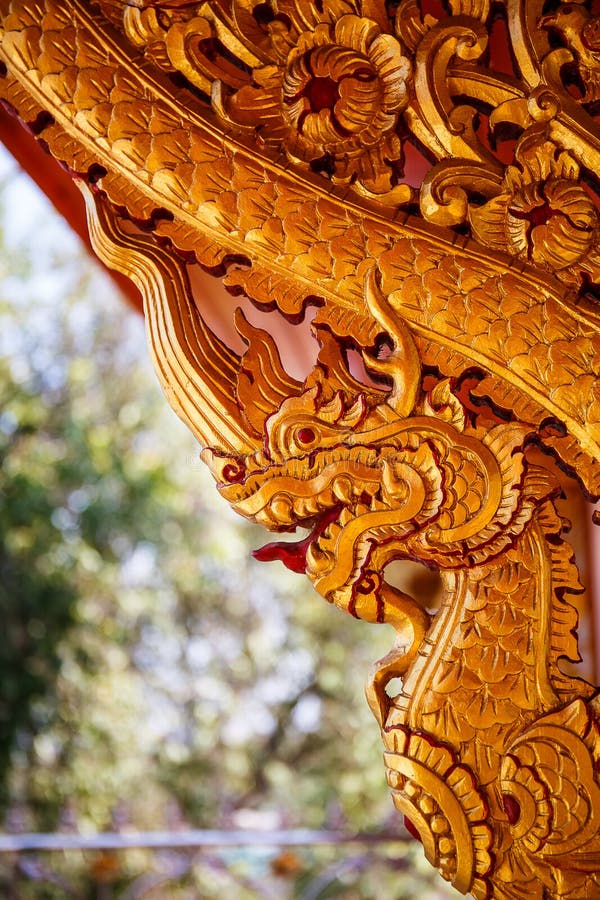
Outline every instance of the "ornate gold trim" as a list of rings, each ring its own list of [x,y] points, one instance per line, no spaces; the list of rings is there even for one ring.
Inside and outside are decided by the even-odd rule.
[[[561,672],[560,659],[576,659],[575,614],[566,597],[581,589],[553,502],[559,490],[553,475],[531,457],[530,445],[541,445],[569,467],[592,496],[600,496],[600,338],[596,303],[600,292],[599,164],[600,23],[585,2],[448,0],[447,5],[401,0],[393,17],[383,0],[210,0],[103,0],[94,6],[79,0],[2,0],[0,55],[7,69],[0,93],[83,185],[94,247],[104,261],[135,279],[144,294],[151,353],[169,401],[198,437],[221,494],[242,514],[277,532],[308,525],[310,534],[299,546],[271,544],[260,553],[306,573],[322,597],[357,617],[394,626],[395,646],[371,673],[367,695],[382,730],[393,800],[419,832],[429,859],[459,890],[479,898],[591,898],[600,896],[598,711],[594,687]],[[248,350],[240,357],[212,332],[194,303],[186,268],[195,262],[224,277],[225,283],[295,321],[317,305],[313,326],[320,348],[314,367],[301,383],[284,371],[274,338],[236,315],[236,327]],[[395,558],[414,558],[441,572],[444,599],[436,615],[386,581],[384,567]],[[368,377],[351,371],[347,348],[361,349]],[[424,174],[411,180],[409,155]],[[397,695],[387,696],[396,677],[402,680]]]

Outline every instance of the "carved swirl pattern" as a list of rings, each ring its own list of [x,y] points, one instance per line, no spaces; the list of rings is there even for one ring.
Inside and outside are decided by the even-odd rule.
[[[600,348],[593,290],[596,218],[579,194],[563,216],[564,193],[577,165],[587,180],[595,155],[585,105],[560,95],[561,104],[570,104],[564,124],[550,88],[539,85],[546,30],[537,27],[534,7],[508,9],[520,70],[534,72],[527,59],[538,59],[534,89],[524,106],[513,82],[504,75],[494,82],[488,69],[476,69],[489,10],[485,3],[452,4],[456,18],[436,21],[413,4],[402,4],[393,23],[377,1],[362,5],[328,4],[315,11],[309,3],[276,7],[219,3],[104,3],[102,17],[78,0],[3,1],[1,54],[11,72],[1,90],[56,156],[81,177],[88,177],[129,215],[214,272],[227,270],[227,283],[268,307],[275,301],[284,314],[298,318],[317,291],[320,320],[337,335],[364,347],[374,338],[363,298],[364,275],[376,261],[381,269],[385,293],[413,328],[422,360],[449,376],[458,377],[467,366],[476,366],[481,378],[479,392],[531,424],[549,423],[543,438],[580,476],[592,494],[600,494],[600,405],[597,394]],[[497,221],[479,236],[491,248],[487,254],[450,230],[437,230],[413,215],[397,217],[394,206],[372,197],[359,179],[338,188],[308,160],[289,161],[282,145],[264,146],[262,128],[224,121],[224,108],[243,90],[255,89],[252,72],[273,63],[277,33],[292,54],[289,35],[311,34],[323,26],[331,36],[339,19],[361,14],[372,36],[395,40],[412,66],[402,110],[384,113],[407,152],[416,143],[433,159],[423,136],[416,140],[417,121],[434,122],[432,106],[416,115],[416,84],[422,98],[433,89],[416,76],[422,55],[426,73],[430,50],[447,65],[435,79],[438,108],[453,119],[446,150],[437,147],[436,179],[426,176],[420,190],[421,215],[436,222],[436,197],[453,200],[443,213],[455,222],[454,202],[463,208],[461,229],[486,221],[485,199],[500,195],[497,207],[510,223]],[[492,164],[482,149],[480,167],[469,155],[453,159],[458,118],[451,116],[455,96],[466,97],[466,79],[518,121],[525,108],[538,128],[550,129],[550,142],[570,145],[556,153],[550,204],[532,183],[534,163],[514,163],[524,185],[505,206],[504,165]],[[555,244],[567,235],[572,264],[554,272]],[[497,253],[509,238],[516,249],[511,265]],[[399,178],[396,164],[379,172],[391,184]],[[535,248],[536,257],[550,261],[522,272]],[[414,190],[400,181],[390,191]],[[450,45],[441,38],[452,25]],[[439,121],[434,134],[445,133]]]
[[[131,40],[171,70],[178,70],[208,95],[222,122],[255,134],[257,141],[284,149],[290,158],[389,207],[419,202],[420,214],[428,221],[467,228],[480,243],[545,269],[585,296],[600,293],[598,230],[600,135],[594,112],[600,96],[600,17],[592,15],[585,0],[554,4],[551,14],[542,14],[548,3],[507,0],[502,5],[459,0],[450,4],[452,15],[424,13],[418,0],[401,0],[393,20],[386,15],[384,5],[370,0],[338,0],[324,5],[314,0],[220,0],[210,5],[146,3],[141,9],[126,7],[123,25]],[[418,147],[426,175],[420,184],[413,183],[404,156],[412,144]],[[579,187],[580,176],[585,174],[587,189]],[[512,49],[514,63],[501,46]]]
[[[269,544],[258,554],[306,574],[322,597],[358,618],[392,625],[396,643],[370,674],[368,699],[382,730],[387,776],[395,804],[419,836],[429,859],[459,891],[498,900],[583,900],[600,896],[599,706],[594,687],[561,673],[561,658],[577,659],[576,615],[567,598],[581,588],[553,501],[559,490],[551,473],[531,460],[530,444],[541,443],[569,465],[592,494],[600,497],[599,181],[600,25],[591,2],[457,0],[387,4],[380,0],[172,0],[100,1],[0,0],[2,97],[85,187],[93,242],[100,256],[135,279],[144,292],[151,350],[168,399],[199,438],[221,494],[238,512],[276,532],[309,529],[299,544]],[[313,331],[320,347],[314,367],[302,382],[285,372],[274,339],[237,314],[236,327],[248,350],[240,357],[212,332],[193,303],[187,266],[197,263],[224,277],[227,285],[296,322],[314,304]],[[444,600],[435,616],[386,580],[385,566],[396,558],[415,558],[441,574]],[[361,349],[368,378],[351,371],[349,349]]]

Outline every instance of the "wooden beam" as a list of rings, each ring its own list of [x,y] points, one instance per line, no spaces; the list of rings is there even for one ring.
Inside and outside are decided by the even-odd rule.
[[[51,202],[59,214],[64,218],[79,237],[96,261],[98,260],[91,247],[86,220],[85,206],[81,193],[65,168],[45,151],[44,145],[37,140],[32,132],[4,106],[0,104],[0,141]],[[138,290],[130,280],[121,274],[109,269],[99,262],[107,271],[123,295],[139,314],[143,312],[142,299]]]

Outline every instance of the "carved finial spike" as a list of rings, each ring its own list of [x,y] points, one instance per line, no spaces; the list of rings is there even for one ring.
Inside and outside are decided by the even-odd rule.
[[[393,351],[387,359],[377,359],[363,351],[363,358],[368,369],[392,379],[392,389],[387,399],[388,405],[392,407],[399,417],[406,418],[413,412],[419,393],[421,377],[421,367],[419,355],[410,330],[402,318],[396,314],[388,302],[379,285],[377,269],[373,267],[367,275],[365,286],[365,302],[370,312],[385,331],[392,343]]]

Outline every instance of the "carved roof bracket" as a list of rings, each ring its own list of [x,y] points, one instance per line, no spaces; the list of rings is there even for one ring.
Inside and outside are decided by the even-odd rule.
[[[593,498],[600,498],[600,124],[600,15],[593,2],[453,0],[97,0],[0,0],[0,97],[82,185],[94,248],[106,262],[134,279],[144,294],[151,351],[168,400],[200,440],[220,493],[238,512],[276,532],[308,526],[310,535],[298,545],[270,543],[260,554],[306,574],[322,597],[358,618],[394,626],[394,648],[372,670],[367,695],[383,735],[387,776],[394,802],[418,831],[429,859],[460,892],[503,900],[600,898],[600,744],[596,688],[561,672],[561,658],[577,659],[576,615],[567,598],[581,587],[554,503],[560,487],[528,450],[533,443],[551,452]],[[312,327],[320,348],[314,367],[301,382],[286,372],[274,337],[236,314],[236,327],[247,349],[239,356],[213,333],[191,293],[188,267],[198,264],[266,310],[275,307],[294,324],[316,305]],[[385,567],[395,558],[414,558],[441,573],[445,595],[435,615],[385,581]],[[363,375],[349,364],[348,348],[363,352]],[[387,691],[398,677],[402,686],[393,698]]]

